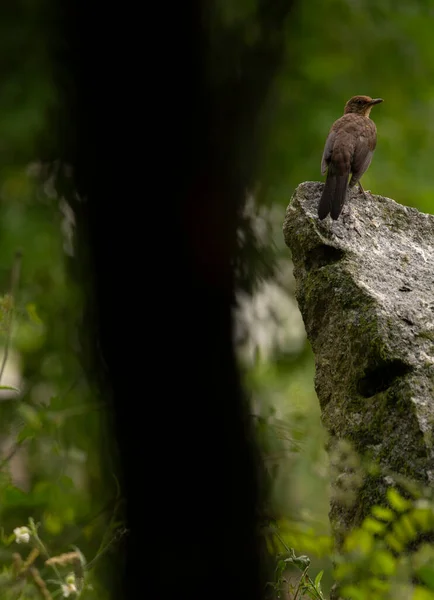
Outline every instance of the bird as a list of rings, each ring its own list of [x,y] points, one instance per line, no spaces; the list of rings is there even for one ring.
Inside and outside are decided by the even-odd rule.
[[[318,206],[318,218],[323,221],[329,213],[333,220],[337,220],[341,214],[346,198],[348,186],[351,188],[358,184],[361,192],[367,197],[361,184],[360,179],[370,166],[377,141],[377,132],[375,123],[370,119],[370,113],[373,106],[382,102],[382,98],[373,98],[363,95],[353,96],[346,104],[343,116],[334,122],[327,137],[322,158],[321,167],[322,176],[327,173],[325,184]]]

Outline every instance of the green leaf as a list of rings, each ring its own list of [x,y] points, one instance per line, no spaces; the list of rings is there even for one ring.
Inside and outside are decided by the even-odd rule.
[[[19,444],[26,440],[27,439],[32,439],[35,435],[35,428],[29,425],[25,425],[20,431],[17,435],[16,442]]]
[[[17,412],[24,420],[28,426],[38,430],[42,427],[42,423],[37,409],[28,404],[24,403],[20,403],[17,408]]]
[[[389,522],[393,520],[394,519],[396,515],[395,514],[390,508],[381,506],[374,506],[371,511],[373,516],[380,520]]]
[[[417,535],[417,531],[412,520],[410,516],[406,514],[405,514],[401,517],[400,522],[407,535],[407,538],[411,540],[415,539]]]
[[[276,567],[276,579],[280,579],[284,570],[286,566],[285,561],[283,560],[279,560]]]
[[[401,496],[398,491],[394,488],[389,488],[387,491],[387,498],[392,508],[398,512],[404,512],[412,507],[412,503]]]
[[[391,533],[390,533],[385,536],[385,540],[389,547],[393,550],[399,553],[404,549],[404,545],[402,543],[396,536]]]
[[[322,579],[324,572],[322,569],[317,575],[315,578],[314,582],[315,588],[320,587],[320,583]]]
[[[26,305],[26,310],[29,317],[34,323],[40,325],[43,323],[42,321],[37,313],[36,306],[34,303],[30,303]]]
[[[351,532],[346,538],[344,542],[344,547],[345,551],[350,553],[355,552],[359,552],[364,555],[366,555],[371,551],[373,544],[373,537],[371,533],[367,531],[362,529],[358,529]]]
[[[371,566],[372,572],[378,575],[390,576],[394,574],[396,567],[397,562],[392,553],[385,550],[378,550],[372,555],[371,562]]]
[[[51,513],[47,512],[44,516],[44,526],[47,532],[54,535],[57,535],[62,532],[63,528],[64,528],[64,524],[62,520],[58,515]]]
[[[377,592],[381,592],[381,597],[385,597],[385,593],[390,589],[390,584],[389,582],[384,580],[377,577],[372,577],[368,580],[367,584],[368,583],[370,589]]]
[[[434,564],[429,565],[424,565],[417,570],[417,575],[430,590],[434,590]]]
[[[21,506],[30,506],[34,505],[34,499],[31,495],[26,493],[20,489],[10,485],[4,490],[4,495],[3,500],[4,506],[13,506],[15,510]]]
[[[317,575],[315,578],[314,583],[314,587],[316,591],[317,595],[323,598],[321,586],[321,582],[324,572],[322,569]],[[312,595],[313,598],[317,596],[313,595]]]
[[[410,600],[434,600],[434,594],[428,590],[420,586],[416,586],[413,591],[412,599]]]
[[[375,534],[380,533],[382,533],[385,529],[387,525],[384,523],[370,517],[366,517],[364,521],[362,526],[365,530]]]
[[[342,589],[342,593],[343,597],[347,598],[351,598],[351,600],[367,600],[367,596],[365,592],[359,587],[355,585],[347,585],[349,586],[344,586]]]
[[[401,520],[396,522],[393,525],[393,532],[397,538],[399,538],[404,544],[408,543],[411,539],[411,537],[409,537],[408,533]]]
[[[431,508],[427,508],[423,507],[424,508],[418,508],[414,509],[411,513],[411,517],[413,521],[419,529],[423,532],[427,532],[431,530],[434,526],[434,522],[433,515]]]
[[[303,571],[304,570],[310,565],[310,559],[308,556],[302,555],[303,556],[295,557],[290,557],[285,559],[285,563],[293,564]]]

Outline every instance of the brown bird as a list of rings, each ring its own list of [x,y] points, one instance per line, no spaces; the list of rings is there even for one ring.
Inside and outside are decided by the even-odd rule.
[[[362,95],[352,97],[345,105],[344,115],[333,124],[329,133],[324,149],[321,166],[321,171],[323,175],[328,171],[325,184],[318,208],[318,217],[322,220],[330,213],[332,219],[337,220],[345,203],[348,186],[353,187],[358,183],[362,193],[365,194],[360,179],[369,167],[376,146],[377,132],[375,124],[369,117],[372,107],[384,101],[380,98],[374,99]]]

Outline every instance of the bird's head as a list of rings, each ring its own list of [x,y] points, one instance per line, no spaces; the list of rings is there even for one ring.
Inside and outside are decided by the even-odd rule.
[[[368,117],[373,106],[384,101],[380,98],[373,99],[368,96],[359,95],[353,97],[346,103],[345,107],[344,114],[353,113]]]

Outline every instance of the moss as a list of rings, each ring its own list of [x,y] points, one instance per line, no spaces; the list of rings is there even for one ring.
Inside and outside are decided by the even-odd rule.
[[[364,307],[365,313],[361,315],[359,322],[359,334],[364,343],[369,343],[369,356],[374,359],[374,363],[377,360],[385,361],[390,359],[390,352],[388,347],[380,333],[380,324],[377,316],[374,311]]]
[[[426,331],[421,331],[417,333],[417,336],[423,338],[423,339],[427,339],[431,341],[434,341],[434,331],[432,330],[424,330]]]
[[[306,302],[310,304],[312,292],[315,292],[317,288],[317,274],[309,272],[307,275],[303,283],[303,292]]]

